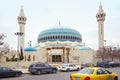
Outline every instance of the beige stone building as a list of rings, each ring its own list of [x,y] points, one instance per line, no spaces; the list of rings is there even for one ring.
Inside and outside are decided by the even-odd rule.
[[[58,41],[50,42],[41,43],[38,45],[44,44],[44,46],[38,46],[37,44],[37,47],[33,47],[29,46],[30,47],[25,48],[24,55],[25,57],[24,61],[35,61],[46,62],[51,64],[54,63],[89,63],[87,62],[93,63],[94,61],[95,54],[95,50],[93,50],[90,48],[82,45],[78,45],[81,43],[77,42],[73,42],[67,41],[63,42],[56,40]]]

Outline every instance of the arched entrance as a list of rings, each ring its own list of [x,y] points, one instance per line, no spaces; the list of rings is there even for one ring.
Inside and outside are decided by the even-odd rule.
[[[61,62],[62,60],[61,59],[61,55],[52,55],[52,62]]]
[[[69,63],[69,56],[70,48],[62,47],[50,47],[52,48],[47,48],[47,56],[46,54],[47,58],[47,62],[49,63],[53,63],[56,62],[61,63],[59,62],[65,63],[65,62]]]

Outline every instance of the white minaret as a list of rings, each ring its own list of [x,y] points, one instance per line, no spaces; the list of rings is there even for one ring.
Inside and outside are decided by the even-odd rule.
[[[18,17],[17,18],[20,29],[20,32],[24,34],[22,35],[20,35],[20,48],[24,49],[25,36],[25,26],[27,18],[25,17],[24,13],[23,6],[21,6],[21,9]]]
[[[98,24],[98,37],[99,35],[98,40],[99,43],[98,46],[99,44],[98,49],[105,47],[104,46],[104,23],[106,14],[102,8],[102,5],[100,4],[98,12],[96,15],[97,20]]]

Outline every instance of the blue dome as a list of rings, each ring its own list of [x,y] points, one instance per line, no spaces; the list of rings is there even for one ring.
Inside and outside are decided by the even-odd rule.
[[[82,42],[82,39],[81,34],[77,31],[71,28],[64,26],[58,25],[60,26],[54,26],[51,28],[45,30],[41,32],[40,33],[38,36],[38,43],[42,42],[53,41],[67,41],[78,42]]]
[[[84,46],[80,47],[80,50],[91,50],[91,48],[89,47]]]
[[[36,51],[36,49],[35,48],[30,46],[30,47],[25,48],[24,51]]]

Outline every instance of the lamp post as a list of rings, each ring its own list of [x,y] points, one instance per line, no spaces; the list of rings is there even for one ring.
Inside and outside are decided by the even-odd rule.
[[[106,46],[106,40],[104,40],[104,46]]]
[[[17,32],[14,34],[18,36],[17,49],[17,68],[19,65],[19,36],[22,36],[23,34],[23,32]]]

